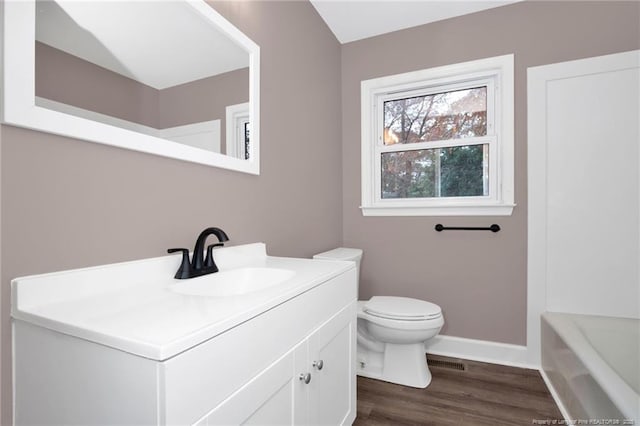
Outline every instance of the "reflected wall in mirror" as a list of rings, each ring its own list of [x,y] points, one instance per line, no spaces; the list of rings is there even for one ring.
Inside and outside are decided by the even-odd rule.
[[[28,71],[28,63],[19,71],[20,54],[13,50],[31,43],[27,51],[35,69],[22,92],[5,94],[3,122],[187,160],[259,174],[258,101],[259,47],[205,3],[198,1],[107,1],[39,0],[21,2],[5,2],[5,87],[11,84],[12,75],[20,83],[16,73]],[[96,135],[101,125],[125,139],[116,141]],[[20,114],[13,106],[16,96],[21,98],[17,104],[28,105],[28,115]],[[50,125],[57,118],[65,117],[68,128]],[[29,38],[28,31],[17,27],[15,20],[20,20],[34,31]],[[77,135],[78,122],[83,124],[88,133]]]

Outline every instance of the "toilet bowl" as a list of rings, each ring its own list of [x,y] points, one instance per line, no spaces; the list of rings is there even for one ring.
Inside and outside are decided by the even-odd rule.
[[[426,363],[425,350],[425,342],[438,334],[444,324],[444,320],[441,309],[438,305],[422,300],[404,297],[384,296],[375,296],[366,301],[358,301],[357,317],[357,366],[356,370],[358,375],[413,387],[426,388],[431,381],[431,374]],[[315,255],[313,259],[336,260],[350,260],[355,262],[358,269],[358,277],[362,250],[358,249],[340,248]]]

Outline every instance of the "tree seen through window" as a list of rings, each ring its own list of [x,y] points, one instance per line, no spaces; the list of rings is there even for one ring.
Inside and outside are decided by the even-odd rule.
[[[428,149],[415,149],[382,153],[382,198],[416,198],[482,196],[488,194],[486,170],[486,163],[488,159],[488,144],[469,145]],[[483,136],[487,135],[487,87],[474,88],[392,100],[384,102],[384,126],[383,143],[387,146],[399,144],[408,145],[417,143],[449,140]]]

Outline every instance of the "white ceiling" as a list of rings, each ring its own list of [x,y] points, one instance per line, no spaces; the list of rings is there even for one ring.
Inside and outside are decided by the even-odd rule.
[[[169,1],[63,1],[37,0],[36,39],[41,42],[157,89],[162,89],[249,66],[249,54],[217,29],[212,22],[205,19],[183,2]]]
[[[497,0],[491,1],[475,0],[323,0],[309,0],[333,32],[340,43],[345,43],[416,26],[510,4],[522,0]]]
[[[247,53],[182,2],[168,1],[110,1],[38,0],[36,39],[44,43],[155,88],[162,89],[249,66],[249,57]],[[512,3],[513,0],[310,0],[340,42],[344,43]]]

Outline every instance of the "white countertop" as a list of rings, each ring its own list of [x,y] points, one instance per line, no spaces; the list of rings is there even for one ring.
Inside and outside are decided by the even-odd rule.
[[[214,250],[214,256],[221,271],[242,267],[262,267],[286,269],[294,271],[293,277],[271,288],[240,296],[216,297],[180,294],[170,290],[175,284],[186,281],[173,278],[181,259],[180,255],[163,257],[19,278],[12,280],[12,318],[105,345],[137,355],[161,361],[167,359],[223,332],[354,267],[354,262],[329,261],[267,256],[265,244],[257,243]],[[187,280],[207,280],[211,274]]]

